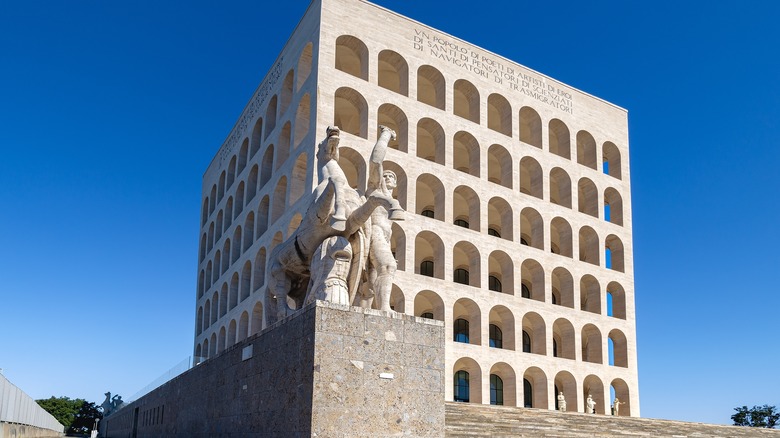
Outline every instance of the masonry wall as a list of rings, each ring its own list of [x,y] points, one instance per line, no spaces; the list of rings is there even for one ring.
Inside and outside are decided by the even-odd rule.
[[[382,436],[406,433],[413,436],[444,436],[443,327],[440,323],[402,315],[391,317],[377,311],[357,309],[317,302],[286,319],[224,351],[118,411],[102,422],[102,434],[107,437],[158,437],[285,436]]]
[[[51,438],[64,436],[62,432],[59,432],[48,429],[22,424],[0,422],[0,438]]]

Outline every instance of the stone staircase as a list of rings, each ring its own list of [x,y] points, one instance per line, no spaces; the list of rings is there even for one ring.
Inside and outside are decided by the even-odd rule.
[[[569,412],[566,413],[548,410],[463,403],[447,402],[445,406],[445,417],[446,437],[668,437],[672,438],[727,437],[769,437],[780,438],[780,430],[706,424],[644,418],[618,417]]]

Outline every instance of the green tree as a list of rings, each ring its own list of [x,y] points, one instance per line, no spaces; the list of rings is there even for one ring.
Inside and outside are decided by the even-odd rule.
[[[74,420],[69,429],[69,433],[84,434],[88,434],[92,429],[96,419],[102,419],[103,415],[98,407],[94,402],[88,402],[84,401],[79,410],[75,415]]]
[[[91,430],[95,420],[102,418],[102,414],[95,403],[85,401],[84,399],[71,399],[68,397],[55,397],[53,396],[48,399],[36,400],[39,405],[53,416],[59,422],[65,427],[66,434],[83,434],[87,433]]]
[[[730,417],[734,421],[734,425],[743,426],[769,428],[774,428],[780,420],[780,412],[778,412],[775,406],[764,405],[762,406],[754,406],[751,408],[744,406],[735,408],[733,409],[737,412]]]

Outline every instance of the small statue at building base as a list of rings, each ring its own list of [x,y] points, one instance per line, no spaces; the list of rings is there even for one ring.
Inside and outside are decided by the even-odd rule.
[[[595,406],[596,404],[592,397],[589,393],[586,402],[586,412],[590,414],[594,414],[595,412]]]
[[[621,402],[620,403],[619,398],[616,397],[614,400],[612,408],[612,412],[614,416],[619,416],[619,405],[621,404],[625,404],[625,402]]]
[[[562,391],[557,395],[558,407],[559,411],[564,412],[566,412],[566,401],[563,393]]]
[[[370,158],[369,187],[365,197],[349,186],[346,176],[338,164],[339,155],[340,129],[328,126],[326,139],[319,144],[317,153],[318,185],[313,193],[314,198],[294,233],[271,251],[270,258],[266,313],[268,324],[273,323],[317,299],[348,305],[354,302],[363,278],[368,277],[369,287],[363,289],[361,302],[371,303],[371,297],[378,296],[380,310],[389,310],[390,293],[395,269],[395,260],[390,250],[391,220],[403,220],[403,210],[392,196],[392,190],[395,186],[395,174],[383,172],[382,165],[389,140],[395,138],[395,133],[388,128],[380,127],[382,131]]]

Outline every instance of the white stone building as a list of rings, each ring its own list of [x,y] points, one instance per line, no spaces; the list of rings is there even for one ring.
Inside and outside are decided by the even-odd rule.
[[[407,221],[394,223],[393,248],[398,264],[392,299],[395,311],[443,320],[448,334],[445,362],[446,399],[554,409],[558,392],[564,393],[569,411],[584,412],[588,393],[594,398],[597,414],[609,414],[613,396],[621,399],[620,415],[639,416],[627,111],[485,50],[363,0],[314,0],[204,174],[194,355],[207,359],[264,328],[267,254],[295,230],[316,186],[315,148],[330,124],[342,128],[340,162],[353,186],[365,191],[367,159],[381,123],[398,131],[384,164],[399,176],[396,196],[407,212]]]

